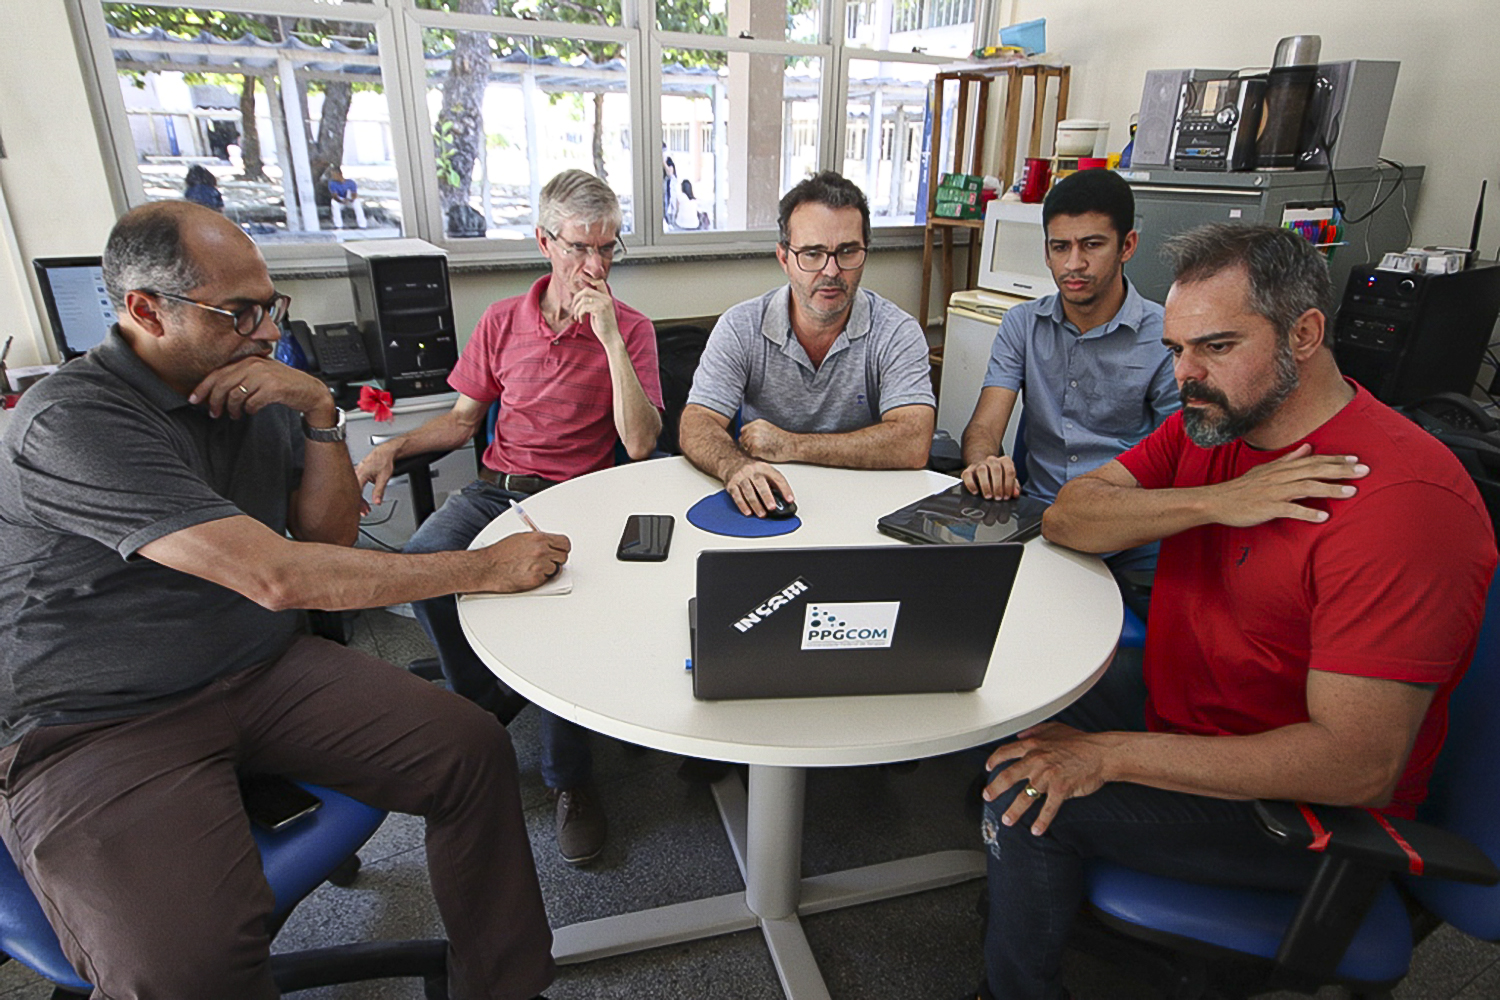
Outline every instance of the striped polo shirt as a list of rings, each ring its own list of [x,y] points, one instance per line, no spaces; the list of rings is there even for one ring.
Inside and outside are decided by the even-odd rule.
[[[558,334],[546,325],[540,303],[552,275],[541,277],[526,294],[494,303],[480,319],[448,381],[461,394],[485,402],[500,401],[495,433],[483,459],[486,466],[495,471],[562,481],[611,466],[617,434],[613,416],[612,389],[605,350],[592,332],[587,317]],[[648,399],[661,411],[662,405],[655,331],[649,318],[615,299],[616,318],[632,364]]]

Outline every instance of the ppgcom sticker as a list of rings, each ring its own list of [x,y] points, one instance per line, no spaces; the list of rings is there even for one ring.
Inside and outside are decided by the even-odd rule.
[[[809,603],[805,611],[801,646],[802,650],[869,648],[890,648],[901,602],[863,602],[859,603]]]

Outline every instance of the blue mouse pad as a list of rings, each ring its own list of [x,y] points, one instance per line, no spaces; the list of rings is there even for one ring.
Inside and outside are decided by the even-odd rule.
[[[779,520],[743,515],[725,491],[721,490],[702,499],[687,511],[686,516],[689,522],[700,529],[713,533],[733,537],[768,537],[786,534],[796,530],[802,523],[797,515]]]

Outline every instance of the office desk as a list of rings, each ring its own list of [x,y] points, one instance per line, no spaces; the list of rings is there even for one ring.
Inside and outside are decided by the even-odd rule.
[[[756,927],[762,929],[788,998],[820,1000],[828,995],[797,917],[980,877],[985,865],[980,850],[951,851],[803,879],[800,864],[805,768],[882,763],[937,755],[991,742],[1050,716],[1090,687],[1110,661],[1121,628],[1122,606],[1115,584],[1100,560],[1035,540],[1028,544],[984,686],[973,692],[898,696],[711,702],[694,700],[684,664],[689,655],[687,601],[695,589],[695,554],[705,548],[899,544],[876,531],[877,517],[952,484],[952,478],[924,471],[858,472],[793,465],[783,467],[796,495],[802,528],[770,539],[736,539],[702,532],[684,518],[688,507],[720,486],[679,458],[632,463],[565,483],[525,500],[526,511],[541,528],[570,535],[572,592],[563,596],[470,598],[460,601],[460,617],[472,646],[506,683],[547,710],[612,737],[670,752],[750,764],[748,795],[735,774],[716,784],[713,791],[746,886],[745,892],[576,924],[556,931],[555,955],[560,963],[583,961]],[[669,513],[678,518],[669,558],[663,563],[620,563],[614,553],[626,516],[632,513]],[[479,534],[477,546],[526,528],[510,510]]]

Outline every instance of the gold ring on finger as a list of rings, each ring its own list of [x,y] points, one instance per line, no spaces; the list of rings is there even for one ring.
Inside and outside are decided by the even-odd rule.
[[[237,387],[240,392],[248,396],[250,392],[243,383],[237,386]]]
[[[1040,790],[1028,782],[1028,783],[1023,790],[1026,796],[1032,799],[1036,799],[1042,794]]]

